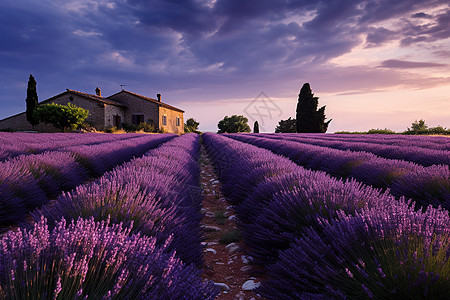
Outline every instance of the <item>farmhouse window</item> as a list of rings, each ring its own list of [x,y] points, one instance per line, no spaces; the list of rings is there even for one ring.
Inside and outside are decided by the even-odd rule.
[[[167,125],[167,117],[168,116],[164,115],[162,117],[162,125]]]
[[[180,126],[180,120],[181,120],[178,116],[176,119],[176,126]]]
[[[144,114],[133,114],[132,117],[132,124],[135,125],[139,125],[139,124],[144,122]]]

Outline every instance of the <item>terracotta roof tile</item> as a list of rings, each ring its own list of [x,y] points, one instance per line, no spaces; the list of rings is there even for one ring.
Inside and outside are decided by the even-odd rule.
[[[123,90],[119,92],[108,97],[106,98],[110,98],[114,96],[124,92],[135,96],[147,101],[149,101],[163,107],[177,111],[184,113],[184,111],[180,109],[162,102],[159,102],[158,100],[141,95],[125,90]]]
[[[69,89],[65,89],[67,90],[64,92],[47,99],[41,102],[39,102],[39,104],[43,104],[48,103],[57,98],[65,94],[75,94],[84,98],[100,102],[107,104],[123,107],[127,107],[122,104],[109,99],[98,96],[85,93]]]
[[[125,107],[124,105],[118,102],[100,96],[89,94],[81,92],[75,90],[67,89],[68,92],[74,93],[80,96],[94,100],[102,102],[106,104],[108,104],[118,106]]]

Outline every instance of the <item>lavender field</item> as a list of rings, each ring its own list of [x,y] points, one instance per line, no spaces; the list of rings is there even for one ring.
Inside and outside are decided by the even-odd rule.
[[[202,279],[203,259],[202,198],[200,163],[201,147],[205,149],[220,181],[223,195],[233,207],[250,262],[261,270],[265,279],[255,291],[255,298],[280,299],[450,299],[450,139],[445,137],[365,135],[295,134],[187,134],[180,136],[172,134],[48,134],[0,133],[0,299],[219,299],[223,295],[213,281]]]

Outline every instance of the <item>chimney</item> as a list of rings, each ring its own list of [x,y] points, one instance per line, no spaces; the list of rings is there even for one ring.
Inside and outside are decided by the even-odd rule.
[[[101,97],[101,90],[98,86],[95,90],[97,96]]]
[[[161,102],[161,94],[157,94],[157,98],[158,102]]]

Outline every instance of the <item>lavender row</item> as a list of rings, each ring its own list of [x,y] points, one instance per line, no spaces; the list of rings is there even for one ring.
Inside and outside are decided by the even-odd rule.
[[[349,140],[342,140],[330,139],[323,135],[323,139],[315,138],[311,138],[304,134],[296,136],[292,135],[257,134],[258,137],[271,138],[277,140],[285,140],[320,146],[333,148],[341,150],[362,151],[372,153],[378,156],[391,159],[399,159],[414,162],[418,164],[426,166],[435,165],[450,165],[450,151],[446,150],[426,149],[415,146],[393,145],[386,145],[369,142],[356,142]]]
[[[96,181],[78,186],[74,190],[60,195],[55,201],[32,212],[31,217],[37,222],[44,215],[51,225],[63,217],[69,220],[81,217],[86,218],[94,216],[95,220],[104,220],[109,217],[113,223],[123,222],[124,226],[130,226],[133,222],[133,231],[157,238],[158,243],[164,244],[169,236],[173,235],[173,241],[166,247],[171,250],[176,250],[178,256],[186,263],[193,263],[199,266],[203,263],[202,257],[201,236],[199,229],[202,216],[200,212],[201,198],[201,191],[199,187],[199,174],[198,157],[199,153],[198,134],[188,134],[171,140],[146,153],[141,157],[119,166],[106,173]]]
[[[27,212],[48,202],[63,191],[71,189],[93,176],[97,177],[113,167],[130,159],[134,156],[140,156],[150,149],[175,137],[172,133],[162,135],[148,135],[137,138],[94,145],[89,145],[67,148],[63,151],[46,152],[41,154],[20,156],[16,158],[0,163],[0,227],[14,224],[25,216]]]
[[[31,230],[10,231],[0,239],[0,299],[7,299],[208,299],[214,299],[217,292],[213,284],[202,280],[199,269],[192,265],[186,265],[172,253],[167,253],[165,245],[156,246],[156,238],[130,233],[130,228],[123,228],[122,224],[114,225],[108,221],[96,222],[92,219],[78,219],[67,224],[65,218],[56,223],[50,231],[45,218],[36,223]]]
[[[324,224],[320,230],[306,229],[304,234],[293,243],[289,249],[281,252],[279,261],[267,268],[272,278],[262,286],[259,292],[270,299],[446,299],[450,298],[450,279],[448,275],[450,271],[449,246],[449,225],[450,219],[448,213],[429,208],[425,213],[414,211],[405,207],[388,207],[384,211],[364,209],[354,216],[341,215],[338,220],[333,220]]]
[[[310,139],[336,141],[347,141],[369,143],[407,147],[411,146],[425,148],[425,149],[446,150],[450,150],[450,140],[448,137],[438,136],[425,136],[403,135],[373,134],[366,134],[362,135],[354,134],[319,134],[287,133],[282,136],[295,137],[301,137]]]
[[[337,217],[337,211],[341,210],[347,213],[351,213],[366,206],[373,208],[397,203],[394,197],[352,180],[344,182],[333,178],[324,172],[307,170],[297,165],[285,157],[276,155],[270,151],[227,138],[222,135],[216,135],[204,134],[205,147],[216,168],[223,186],[223,193],[235,208],[246,242],[251,248],[251,254],[255,261],[261,265],[276,261],[279,250],[287,249],[297,236],[301,235],[302,226],[313,226],[319,217],[330,219]]]
[[[255,263],[265,266],[270,280],[263,283],[258,292],[271,299],[417,298],[426,297],[444,298],[448,295],[449,247],[450,219],[448,212],[429,207],[426,212],[415,211],[409,202],[399,201],[388,194],[353,181],[339,181],[322,172],[305,170],[283,157],[274,154],[269,151],[218,135],[204,134],[205,146],[217,170],[223,184],[223,190],[235,208],[243,235]]]
[[[69,133],[55,133],[49,134],[43,133],[39,134],[33,133],[0,133],[0,162],[20,155],[35,154],[44,152],[57,150],[61,148],[82,145],[91,145],[139,137],[143,135],[137,134],[121,135],[85,133],[81,134]]]
[[[378,188],[389,189],[391,194],[411,198],[419,204],[425,206],[432,205],[436,207],[441,206],[450,210],[450,173],[449,166],[445,165],[424,167],[408,161],[385,159],[366,152],[352,152],[283,140],[277,140],[240,134],[235,135],[226,135],[232,138],[261,147],[269,149],[275,153],[288,157],[296,163],[309,169],[325,171],[333,176],[341,178],[353,178],[365,184]]]
[[[60,195],[56,201],[32,213],[35,228],[45,221],[52,231],[48,240],[57,245],[56,252],[53,246],[45,259],[50,266],[55,264],[62,269],[47,275],[52,281],[47,282],[48,297],[64,296],[69,299],[88,296],[97,299],[109,298],[128,299],[214,299],[219,292],[212,282],[205,282],[201,280],[198,267],[202,262],[202,252],[200,226],[200,198],[198,157],[199,153],[198,135],[188,134],[165,143],[141,157],[124,164],[105,174],[97,181],[80,186],[71,192]],[[9,262],[6,269],[0,271],[0,279],[4,290],[9,287],[8,282],[15,283],[10,274],[14,273],[18,283],[17,274],[21,274],[21,280],[25,277],[22,265],[14,264],[14,260],[21,262],[24,256],[27,262],[34,253],[25,248],[18,254],[9,251],[12,245],[5,254]],[[72,288],[73,279],[63,275],[74,273],[76,281],[81,283]],[[73,220],[68,229],[65,228],[65,220]],[[19,236],[17,244],[23,244],[23,238]],[[32,238],[42,239],[40,233]],[[116,224],[120,222],[120,225],[104,226],[111,223]],[[91,260],[86,263],[86,256]],[[61,257],[61,253],[69,257]],[[61,237],[61,228],[64,233]]]

